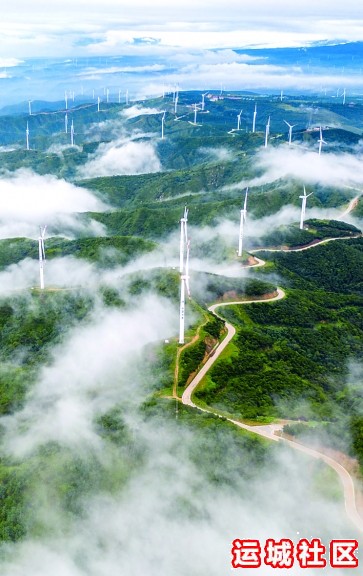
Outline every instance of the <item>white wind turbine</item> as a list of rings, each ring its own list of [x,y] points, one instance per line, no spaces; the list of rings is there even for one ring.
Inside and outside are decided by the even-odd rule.
[[[280,95],[280,100],[282,103],[283,99],[283,90],[281,90]]]
[[[32,105],[32,100],[28,100],[28,108],[29,116],[33,115],[32,114],[32,110],[31,103]]]
[[[47,226],[40,226],[40,234],[38,239],[39,255],[39,260],[40,282],[40,289],[44,290],[44,267],[45,257],[44,238]]]
[[[185,289],[189,298],[190,298],[189,277],[189,257],[190,243],[188,239],[187,227],[188,211],[185,206],[184,214],[180,221],[181,224],[180,235],[180,295],[179,340],[179,344],[184,344],[185,311]],[[186,256],[185,253],[185,247],[186,249]]]
[[[68,115],[66,112],[65,117],[65,132],[67,135],[68,131]]]
[[[162,116],[161,133],[161,138],[164,139],[164,131],[165,119],[166,111],[164,111]]]
[[[248,186],[246,189],[244,204],[244,208],[240,210],[240,222],[239,239],[238,256],[240,257],[242,256],[243,248],[244,227],[245,221],[246,223],[247,211],[247,204],[248,190]]]
[[[306,208],[307,198],[313,194],[313,192],[307,195],[306,192],[305,185],[304,188],[304,194],[298,197],[302,199],[301,215],[300,220],[300,229],[302,229],[304,228],[304,224]]]
[[[125,104],[128,105],[129,105],[129,92],[127,88],[125,96]]]
[[[239,114],[237,116],[237,131],[241,130],[240,129],[241,117],[243,110],[241,110]]]
[[[100,112],[100,101],[101,101],[99,96],[98,95],[97,102],[97,111]]]
[[[289,131],[288,142],[290,146],[292,142],[292,129],[297,125],[292,125],[288,123],[288,122],[284,120],[285,124],[289,127]]]
[[[320,125],[320,136],[318,141],[319,143],[319,149],[318,153],[320,157],[321,154],[322,146],[322,144],[327,144],[327,143],[323,138],[322,133],[322,129]]]
[[[204,111],[205,109],[205,97],[208,93],[208,92],[206,93],[202,93],[202,97],[201,110]]]
[[[264,145],[266,149],[268,145],[268,141],[270,130],[270,115],[268,118],[268,121],[266,125],[265,132],[265,143]]]
[[[71,137],[71,145],[73,148],[74,144],[74,125],[73,120],[72,118],[71,127],[70,135]]]
[[[343,94],[343,105],[345,105],[346,101],[346,90],[344,87]]]
[[[194,120],[193,124],[196,125],[197,125],[197,114],[198,108],[196,102],[194,105]]]
[[[252,133],[255,133],[256,125],[257,108],[257,104],[255,104],[255,107],[253,116]]]
[[[118,102],[120,105],[121,101],[121,90],[119,90],[118,93]]]
[[[29,125],[27,121],[26,130],[26,149],[28,150],[30,149],[29,142]]]
[[[106,102],[109,103],[109,90],[107,87],[106,92]]]
[[[177,109],[179,96],[178,95],[178,90],[175,95],[174,104],[174,114],[177,115]]]

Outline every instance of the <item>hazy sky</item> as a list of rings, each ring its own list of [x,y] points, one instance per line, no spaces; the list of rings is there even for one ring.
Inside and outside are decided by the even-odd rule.
[[[289,0],[226,0],[216,3],[209,0],[185,0],[181,3],[164,0],[136,0],[129,2],[122,0],[54,0],[46,2],[42,0],[14,0],[2,13],[0,28],[0,57],[55,56],[74,54],[82,55],[115,54],[148,41],[162,46],[197,47],[204,48],[258,46],[301,46],[313,41],[330,40],[352,41],[363,40],[363,6],[358,0],[348,0],[341,2],[334,0],[306,0],[302,3]]]

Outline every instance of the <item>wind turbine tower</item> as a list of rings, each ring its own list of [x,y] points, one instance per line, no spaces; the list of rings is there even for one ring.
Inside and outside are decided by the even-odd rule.
[[[29,144],[29,126],[27,121],[26,134],[26,149],[28,150],[30,149]]]
[[[175,95],[174,106],[174,114],[177,115],[178,97],[179,99],[178,93],[177,91]]]
[[[29,116],[33,115],[32,114],[32,110],[31,105],[32,101],[30,99],[28,102],[28,106]]]
[[[306,208],[307,198],[314,193],[312,191],[310,194],[306,195],[306,190],[304,185],[304,194],[298,197],[302,199],[301,215],[300,222],[300,229],[302,230],[304,227],[304,223]]]
[[[197,123],[197,113],[198,107],[197,109],[197,105],[195,102],[194,107],[194,125],[198,124]]]
[[[242,112],[244,110],[241,110],[239,114],[237,116],[237,131],[241,130],[240,129],[241,118]]]
[[[65,117],[65,132],[67,135],[68,131],[68,115],[66,112]]]
[[[106,102],[109,103],[109,90],[107,87],[106,92]]]
[[[285,124],[289,127],[289,133],[288,140],[289,146],[291,145],[292,141],[292,131],[293,127],[297,126],[296,125],[292,125],[288,123],[288,122],[284,120]]]
[[[164,139],[164,131],[165,119],[166,111],[164,111],[162,117],[162,123],[161,134],[161,138]]]
[[[322,131],[322,129],[320,125],[320,136],[318,141],[319,143],[319,149],[318,153],[320,157],[321,154],[322,146],[322,144],[327,144],[325,140],[323,140]]]
[[[280,100],[282,103],[283,99],[283,90],[281,90],[280,95]]]
[[[243,248],[244,227],[245,221],[246,223],[247,211],[247,204],[248,190],[248,186],[246,189],[244,204],[244,208],[240,210],[240,224],[239,239],[238,256],[240,257],[242,256]]]
[[[270,117],[269,115],[268,121],[266,125],[265,134],[265,143],[264,145],[266,149],[268,145],[268,141],[270,130]]]
[[[180,293],[180,311],[179,340],[179,344],[184,344],[185,311],[185,291],[187,291],[188,296],[190,299],[189,276],[189,259],[190,243],[188,239],[187,228],[188,211],[185,206],[184,214],[180,221],[181,225],[180,234],[180,280],[181,284]],[[185,253],[185,247],[186,249],[186,256]]]
[[[126,105],[129,105],[129,94],[128,90],[126,90],[126,94],[125,101]]]
[[[44,265],[45,259],[44,238],[47,226],[40,226],[40,233],[38,241],[39,251],[39,260],[40,282],[40,289],[43,290],[44,288]]]
[[[100,112],[100,98],[98,95],[97,102],[97,111]]]
[[[71,137],[71,145],[73,148],[74,144],[74,127],[73,118],[71,124],[71,129],[70,133]]]
[[[252,133],[255,133],[256,125],[257,108],[257,104],[255,104],[254,115],[253,113],[253,118]]]
[[[343,105],[345,105],[346,101],[346,90],[344,87],[343,94]]]
[[[201,110],[204,111],[205,109],[205,96],[209,93],[207,92],[208,93],[203,93],[202,96]]]

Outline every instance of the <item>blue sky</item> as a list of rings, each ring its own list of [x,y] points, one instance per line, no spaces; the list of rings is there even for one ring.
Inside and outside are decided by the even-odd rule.
[[[254,46],[302,46],[316,41],[331,40],[349,41],[363,40],[363,8],[360,0],[347,0],[343,2],[334,0],[307,0],[300,2],[281,0],[224,0],[217,3],[212,0],[185,0],[181,2],[161,0],[135,0],[128,2],[117,0],[51,0],[13,0],[2,14],[0,26],[0,57],[12,57],[21,58],[35,56],[94,55],[119,54],[129,50],[141,51],[146,46],[150,51],[150,43],[155,51],[170,47],[178,48],[224,48]]]

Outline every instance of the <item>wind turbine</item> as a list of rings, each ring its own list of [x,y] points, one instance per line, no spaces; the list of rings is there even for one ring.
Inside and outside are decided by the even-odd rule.
[[[238,256],[240,257],[242,256],[243,246],[244,229],[244,225],[246,221],[247,213],[247,202],[248,192],[248,188],[247,186],[245,195],[244,208],[240,210],[240,224],[239,239]]]
[[[130,104],[129,103],[129,94],[128,90],[126,90],[125,101],[126,105]]]
[[[304,194],[298,197],[302,199],[302,204],[300,222],[300,229],[303,229],[304,227],[304,223],[306,207],[307,198],[314,193],[312,191],[310,194],[306,195],[306,190],[304,185]]]
[[[268,139],[270,131],[270,115],[268,118],[268,121],[266,125],[265,134],[265,143],[264,145],[266,149],[268,145]]]
[[[32,110],[31,106],[32,100],[29,100],[28,102],[28,106],[29,116],[33,115],[32,114]]]
[[[29,126],[27,121],[26,134],[26,149],[28,150],[30,149],[29,144]]]
[[[293,127],[297,126],[296,125],[292,125],[288,123],[288,122],[284,120],[285,124],[289,127],[289,131],[288,142],[290,146],[292,142],[292,131]]]
[[[281,90],[280,95],[280,100],[282,103],[283,99],[283,90]]]
[[[237,116],[237,131],[241,130],[240,129],[240,125],[242,112],[244,110],[241,110],[239,114]]]
[[[204,111],[205,107],[205,96],[209,93],[207,92],[208,93],[203,93],[202,96],[201,110]]]
[[[320,125],[320,137],[318,141],[319,143],[319,149],[318,153],[320,157],[321,154],[322,146],[323,142],[325,144],[327,144],[325,140],[323,140],[322,133],[322,129]]]
[[[177,110],[179,95],[178,97],[178,93],[177,91],[175,95],[174,106],[174,114],[177,115]]]
[[[44,265],[45,259],[44,238],[47,226],[40,226],[40,233],[38,241],[39,251],[39,260],[40,282],[40,289],[44,290]]]
[[[185,288],[187,291],[188,296],[190,299],[189,276],[189,254],[190,244],[188,239],[187,228],[188,210],[185,206],[184,214],[180,221],[181,226],[180,231],[180,280],[181,284],[180,293],[180,311],[179,340],[179,344],[184,344],[185,309]],[[186,247],[186,260],[185,257],[185,245]]]
[[[118,102],[120,105],[121,101],[121,90],[119,90],[118,95]]]
[[[194,122],[193,120],[192,124],[197,125],[197,114],[198,108],[196,103],[192,106],[194,106]]]
[[[73,118],[71,124],[71,129],[70,133],[71,137],[71,145],[73,148],[74,144],[74,127]]]
[[[256,124],[257,108],[257,104],[255,104],[254,115],[253,113],[253,118],[252,133],[255,133]]]
[[[343,94],[343,105],[345,105],[346,101],[346,90],[344,87]]]
[[[100,112],[100,98],[98,95],[97,102],[97,111]]]
[[[166,111],[164,111],[162,117],[162,123],[161,134],[161,138],[164,139],[164,131],[165,119]]]
[[[109,103],[109,90],[107,87],[106,92],[106,102]]]
[[[65,117],[65,132],[67,135],[68,131],[68,115],[66,112]]]

